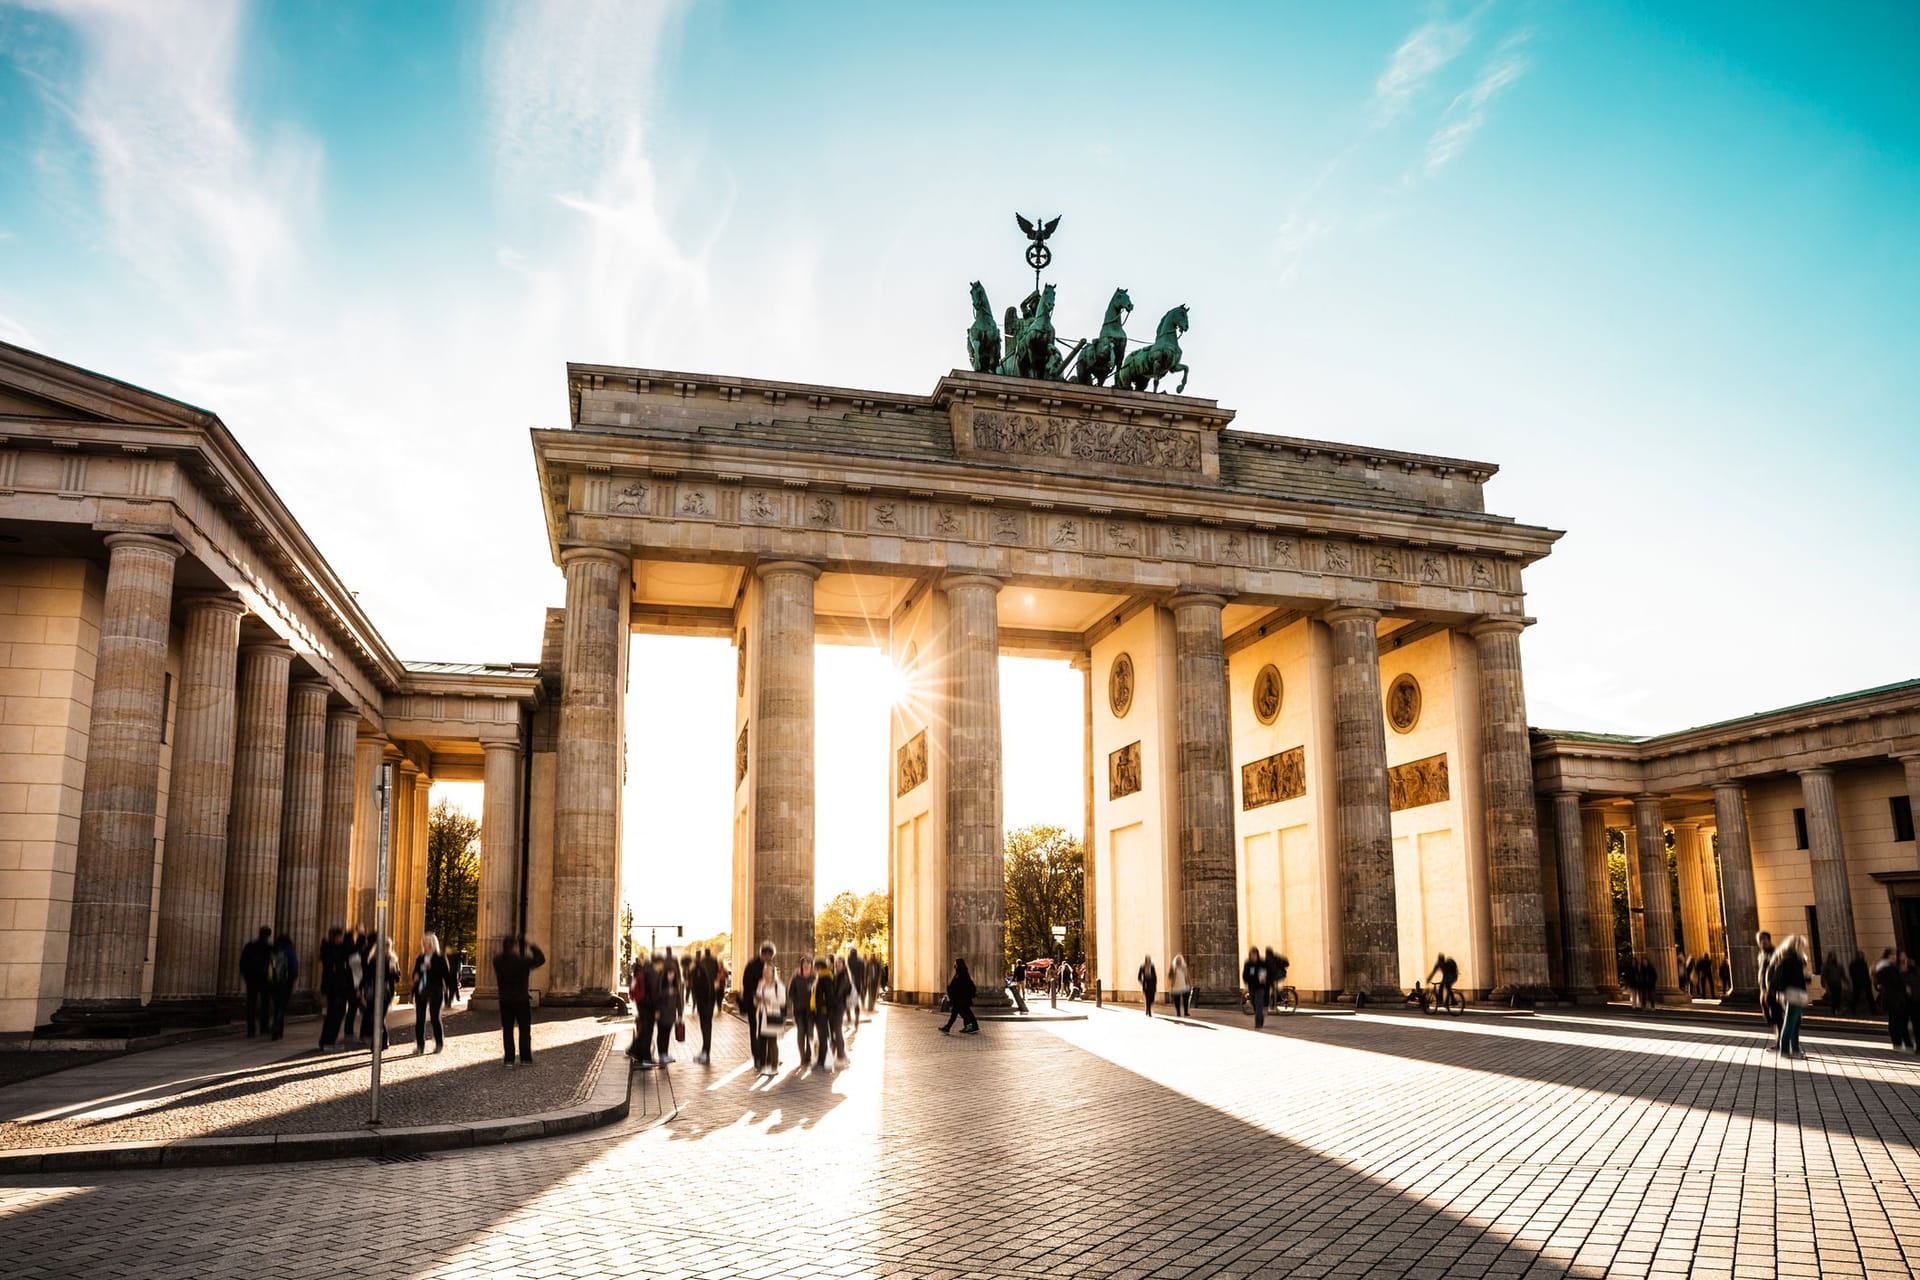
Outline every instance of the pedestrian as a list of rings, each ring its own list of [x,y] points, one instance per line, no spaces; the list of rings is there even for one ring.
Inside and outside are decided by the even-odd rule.
[[[1773,956],[1768,973],[1768,985],[1782,1006],[1780,1031],[1775,1050],[1781,1055],[1792,1058],[1801,1058],[1805,1056],[1800,1047],[1799,1029],[1805,1008],[1809,1002],[1808,985],[1810,963],[1804,940],[1797,935],[1791,935],[1783,939]]]
[[[1183,954],[1176,954],[1170,964],[1168,976],[1170,994],[1176,1016],[1190,1017],[1192,992],[1187,963]]]
[[[321,991],[325,1004],[319,1047],[324,1053],[337,1048],[344,1019],[351,1006],[352,994],[352,979],[347,962],[350,947],[342,927],[333,926],[318,950],[321,969]]]
[[[343,1035],[346,1040],[364,1039],[364,1033],[356,1034],[356,1028],[362,1025],[370,1015],[364,1006],[362,995],[363,980],[366,973],[367,937],[356,929],[347,933],[345,962],[351,982],[351,993],[347,1007]]]
[[[704,948],[690,970],[688,987],[698,1020],[701,1034],[701,1047],[693,1061],[706,1066],[710,1061],[713,1016],[719,988],[719,971],[710,950]]]
[[[1769,931],[1761,930],[1756,935],[1757,965],[1757,978],[1759,989],[1759,997],[1765,1023],[1770,1028],[1778,1028],[1781,1020],[1780,1009],[1768,984],[1768,976],[1775,947]]]
[[[1005,987],[1020,1014],[1025,1014],[1029,1012],[1024,996],[1026,962],[1023,957],[1016,955],[1005,980]]]
[[[1874,969],[1874,983],[1878,997],[1877,1008],[1885,1012],[1891,1044],[1896,1050],[1916,1048],[1910,1025],[1905,967],[1907,959],[1904,952],[1897,953],[1889,947]]]
[[[802,957],[797,963],[787,985],[787,998],[788,1010],[795,1034],[798,1063],[804,1065],[811,1061],[814,1038],[813,993],[815,967],[811,959]]]
[[[283,1039],[286,1016],[298,974],[298,959],[292,940],[283,932],[277,932],[269,965],[269,986],[272,1009],[271,1039],[278,1040]]]
[[[820,957],[815,964],[810,995],[810,1005],[816,1069],[829,1069],[829,1047],[833,1052],[834,1066],[843,1066],[846,1060],[843,1033],[844,1000],[837,983],[837,975],[825,957]]]
[[[1723,998],[1731,994],[1732,986],[1732,971],[1730,957],[1723,955],[1719,965],[1720,989]]]
[[[532,1065],[530,973],[545,964],[546,958],[539,947],[528,942],[523,935],[510,935],[505,939],[502,950],[493,959],[498,994],[505,1064],[511,1067],[515,1062],[515,1035],[517,1030],[520,1065]]]
[[[431,1026],[436,1054],[444,1049],[444,1030],[441,1012],[443,1003],[458,981],[441,951],[436,933],[428,932],[421,939],[420,951],[413,965],[411,984],[415,1007],[414,1026],[416,1056],[424,1053],[426,1030]]]
[[[835,1014],[836,1024],[842,1030],[841,1050],[838,1056],[842,1060],[846,1057],[844,1045],[851,1043],[858,1028],[858,998],[850,961],[845,957],[836,957],[833,966],[833,990],[837,1002]],[[838,1064],[843,1067],[846,1062],[842,1061]]]
[[[457,1004],[460,1000],[462,984],[461,973],[468,960],[463,950],[448,958],[448,966],[451,978],[447,1003],[449,1007]]]
[[[1845,971],[1840,964],[1836,953],[1830,950],[1821,966],[1820,975],[1823,997],[1827,1001],[1830,1014],[1837,1015],[1846,994],[1846,980]]]
[[[1695,964],[1693,960],[1685,956],[1684,952],[1676,945],[1676,962],[1679,967],[1679,988],[1690,996],[1696,994],[1694,990]]]
[[[757,1014],[756,1039],[762,1042],[760,1075],[770,1078],[777,1074],[779,1063],[779,1038],[784,1024],[787,995],[781,982],[772,944],[767,942],[761,949],[765,962],[761,967],[754,998]]]
[[[680,966],[668,949],[654,960],[654,980],[659,990],[655,1006],[656,1061],[663,1067],[676,1061],[670,1047],[675,1038],[684,1040],[684,1022],[682,1017],[685,997]]]
[[[1143,958],[1143,963],[1137,972],[1137,976],[1143,996],[1146,1016],[1151,1018],[1153,1004],[1158,985],[1158,976],[1152,959],[1149,955]]]
[[[978,991],[964,959],[956,957],[954,961],[954,972],[947,986],[950,1014],[949,1018],[941,1029],[942,1035],[950,1032],[956,1019],[962,1022],[962,1034],[977,1033],[980,1029],[972,1005]]]
[[[1711,955],[1703,953],[1697,960],[1695,966],[1696,984],[1698,988],[1696,994],[1712,999],[1716,994],[1714,979],[1714,968]]]
[[[1257,947],[1250,947],[1247,958],[1243,965],[1242,977],[1252,1011],[1255,1029],[1263,1029],[1266,1016],[1268,977],[1268,970],[1261,952]]]
[[[371,1045],[377,1015],[378,1047],[381,1052],[391,1044],[386,1020],[397,994],[398,958],[389,941],[376,935],[369,935],[369,953],[363,964],[361,999],[365,1014],[362,1021],[361,1039]]]
[[[1920,963],[1916,963],[1915,958],[1905,951],[1900,951],[1896,962],[1904,981],[1906,999],[1907,1027],[1906,1039],[1909,1043],[1920,1047]]]
[[[748,1024],[751,1057],[756,1069],[764,1066],[766,1050],[761,1034],[761,1018],[758,993],[767,968],[775,962],[775,949],[771,941],[762,942],[758,955],[745,964],[741,973],[742,983],[735,1002],[745,1014]]]
[[[654,1066],[653,1054],[655,1013],[659,993],[653,965],[643,958],[634,961],[630,971],[628,991],[629,1003],[634,1019],[633,1039],[627,1051],[638,1070],[651,1070]]]
[[[1863,999],[1867,1005],[1869,1014],[1879,1014],[1879,1008],[1875,985],[1863,951],[1857,950],[1855,956],[1850,963],[1848,971],[1851,999],[1849,1013],[1858,1016]]]
[[[844,963],[850,975],[851,989],[854,994],[849,1000],[848,1007],[853,1029],[857,1033],[865,988],[865,979],[869,962],[862,958],[854,945],[850,943]]]
[[[239,955],[239,968],[245,995],[246,1035],[251,1038],[259,1031],[271,1033],[270,969],[272,954],[272,928],[262,925],[254,939],[243,946]]]

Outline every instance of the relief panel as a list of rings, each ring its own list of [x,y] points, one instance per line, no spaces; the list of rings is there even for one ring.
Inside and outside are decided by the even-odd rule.
[[[1242,767],[1243,811],[1303,796],[1306,790],[1304,748],[1300,746],[1248,763]]]
[[[1448,800],[1450,794],[1447,756],[1443,753],[1389,768],[1390,808],[1394,812]]]

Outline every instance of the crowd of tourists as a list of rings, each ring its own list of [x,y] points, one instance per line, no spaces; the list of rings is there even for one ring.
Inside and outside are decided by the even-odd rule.
[[[830,1073],[850,1066],[850,1047],[859,1027],[863,1010],[871,1012],[887,979],[887,965],[877,957],[862,957],[852,944],[844,955],[801,957],[786,975],[773,943],[764,941],[756,957],[743,967],[737,1001],[747,1020],[752,1060],[760,1076],[771,1077],[779,1071],[782,1040],[791,1026],[800,1067]],[[710,1061],[710,1044],[704,1043],[700,1061]]]
[[[1851,1000],[1853,1013],[1858,1011],[1863,999],[1870,1011],[1885,1017],[1890,1044],[1894,1049],[1920,1053],[1920,970],[1906,951],[1887,947],[1876,965],[1869,969],[1864,953],[1856,952],[1854,963],[1844,970],[1831,950],[1818,975],[1831,1013],[1838,1013],[1843,1002]],[[1806,1009],[1811,1003],[1812,957],[1806,939],[1794,934],[1775,945],[1769,932],[1763,930],[1756,935],[1762,1011],[1769,1025],[1778,1031],[1774,1051],[1787,1057],[1805,1057],[1800,1047],[1799,1027]]]

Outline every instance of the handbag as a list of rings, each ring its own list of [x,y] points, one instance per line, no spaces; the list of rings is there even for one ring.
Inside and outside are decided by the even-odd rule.
[[[674,1039],[679,1042],[684,1042],[686,1038],[686,1026],[683,1020],[677,1020],[674,1029]]]

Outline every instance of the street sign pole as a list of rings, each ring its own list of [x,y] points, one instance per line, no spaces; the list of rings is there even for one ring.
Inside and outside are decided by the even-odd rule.
[[[387,936],[388,922],[390,823],[390,807],[393,765],[383,762],[377,775],[378,819],[375,920],[375,945],[368,959],[374,970],[371,1007],[368,1012],[369,1020],[377,1010],[379,1026],[374,1030],[372,1046],[369,1126],[380,1126],[381,1070],[385,1037],[386,975],[385,957],[389,944]]]

